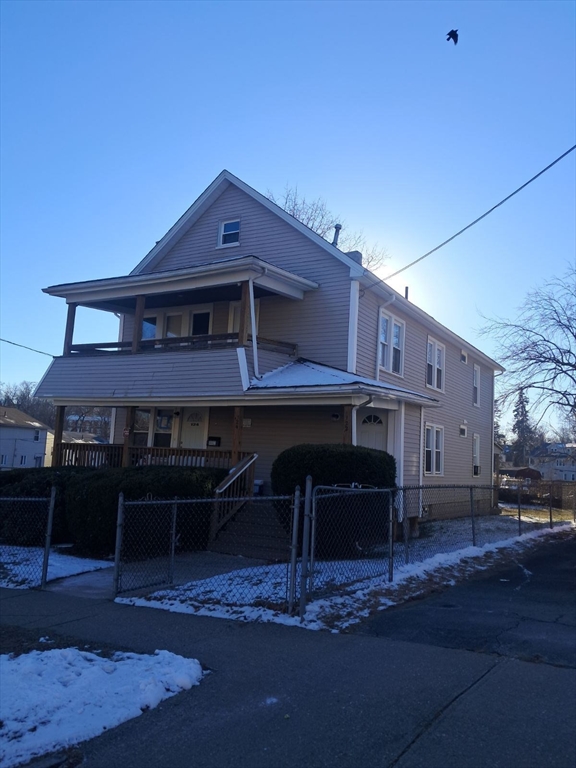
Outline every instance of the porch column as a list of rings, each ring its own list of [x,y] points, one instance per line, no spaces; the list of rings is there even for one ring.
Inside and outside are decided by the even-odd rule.
[[[352,405],[343,405],[343,444],[352,445],[352,427],[353,409]]]
[[[62,435],[64,427],[66,406],[57,406],[56,411],[56,417],[54,431],[54,439],[52,455],[52,466],[57,467],[62,466],[62,452],[61,448],[62,444]]]
[[[73,335],[75,319],[75,316],[77,305],[76,303],[69,303],[68,308],[63,353],[64,356],[69,356],[71,353],[71,348],[73,340]]]
[[[242,282],[239,324],[239,331],[238,342],[240,347],[247,347],[248,337],[250,327],[250,304],[249,281]]]
[[[123,433],[124,437],[122,457],[122,467],[128,467],[130,464],[130,448],[132,444],[134,429],[134,425],[136,408],[135,406],[131,406],[126,409],[126,419]]]
[[[240,455],[242,447],[243,416],[244,408],[241,406],[236,406],[234,409],[233,423],[232,442],[232,465],[237,464],[240,460]]]
[[[141,295],[136,297],[136,305],[134,319],[134,324],[132,340],[132,353],[137,353],[140,347],[142,323],[143,322],[145,306],[145,296]]]

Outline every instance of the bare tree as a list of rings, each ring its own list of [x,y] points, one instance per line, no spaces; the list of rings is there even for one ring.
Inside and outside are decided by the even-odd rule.
[[[363,256],[363,266],[371,270],[381,267],[389,257],[387,251],[377,243],[369,244],[362,232],[348,232],[345,223],[340,216],[332,213],[323,198],[318,198],[310,201],[300,194],[297,186],[292,187],[286,186],[281,196],[276,197],[269,189],[267,195],[269,199],[306,226],[328,241],[332,242],[335,224],[340,224],[342,228],[338,241],[338,248],[345,253],[352,251],[360,251]]]
[[[47,400],[34,397],[33,393],[35,386],[35,382],[24,381],[19,384],[8,384],[0,383],[0,405],[7,407],[13,407],[37,419],[52,428],[54,427],[56,410],[55,406]]]
[[[500,343],[497,356],[508,369],[502,378],[503,390],[500,399],[502,403],[510,402],[521,391],[534,395],[533,404],[543,415],[554,406],[565,419],[574,419],[576,415],[576,267],[570,267],[562,278],[554,277],[541,287],[528,293],[519,311],[518,318],[514,321],[499,318],[489,320],[482,330],[482,335],[494,337]]]

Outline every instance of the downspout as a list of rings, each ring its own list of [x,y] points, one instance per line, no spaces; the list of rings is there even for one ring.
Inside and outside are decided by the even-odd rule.
[[[357,446],[357,422],[356,417],[358,409],[370,405],[373,401],[373,396],[369,396],[367,400],[359,405],[353,406],[351,413],[352,444],[353,446]]]
[[[253,280],[251,277],[248,282],[249,286],[250,313],[251,325],[253,358],[254,372],[255,378],[259,379],[262,377],[259,373],[257,343],[257,336],[254,295]]]
[[[375,379],[379,381],[379,372],[380,346],[379,342],[380,338],[380,324],[381,310],[394,302],[396,298],[396,294],[392,294],[390,298],[385,303],[378,305],[377,328],[377,332],[376,336],[377,340],[376,368],[375,375]]]
[[[420,446],[419,469],[419,485],[422,486],[423,484],[423,475],[424,453],[424,406],[421,406],[420,431]]]

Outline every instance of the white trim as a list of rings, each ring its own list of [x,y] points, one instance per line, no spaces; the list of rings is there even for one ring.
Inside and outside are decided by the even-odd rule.
[[[481,369],[480,365],[475,363],[473,367],[473,406],[480,408],[481,388]],[[475,387],[477,390],[477,398],[475,401],[474,395],[474,391]],[[477,372],[477,380],[476,385],[474,381],[476,377]]]
[[[240,245],[241,217],[237,217],[235,218],[228,219],[219,222],[217,243],[216,248],[219,249],[223,249],[238,246]],[[229,234],[224,232],[224,228],[226,224],[234,224],[238,222],[238,240],[230,243],[223,243],[222,240],[225,234]]]
[[[398,485],[403,486],[404,484],[404,448],[405,426],[405,403],[401,402],[397,415],[397,419],[399,435],[399,451],[397,461],[397,475],[399,479]]]
[[[378,379],[381,371],[384,371],[400,378],[404,378],[404,366],[406,346],[406,322],[384,309],[380,308],[378,318],[377,351]],[[384,365],[382,365],[381,356],[381,344],[382,346],[381,334],[382,320],[385,316],[387,320],[387,337],[385,342],[387,349],[387,358]],[[393,371],[393,355],[394,349],[400,349],[400,371]],[[394,347],[394,326],[400,327],[400,347]]]
[[[236,350],[238,358],[239,368],[243,390],[245,391],[249,388],[250,384],[250,380],[248,370],[246,355],[246,351],[244,347],[238,347]]]
[[[356,373],[357,359],[358,326],[359,306],[359,280],[351,280],[350,287],[349,325],[348,332],[348,349],[347,372]]]
[[[253,284],[252,278],[248,281],[249,291],[250,315],[251,325],[253,358],[254,374],[255,378],[260,379],[261,377],[259,372],[257,344],[257,331],[255,309],[255,304]]]
[[[473,477],[479,477],[481,472],[480,449],[480,433],[473,433],[472,442],[472,473]],[[473,469],[478,466],[478,472],[476,473]],[[475,450],[477,445],[477,451]],[[475,459],[478,461],[475,463]]]
[[[419,485],[423,485],[424,475],[424,428],[425,424],[424,415],[424,407],[420,407],[420,449],[419,472]]]
[[[441,392],[445,392],[446,366],[446,350],[445,345],[428,334],[426,349],[426,359],[425,363],[426,369],[425,380],[427,388]],[[430,345],[432,348],[432,384],[428,383],[428,365],[431,365],[428,361],[428,354]],[[441,371],[441,387],[436,386],[438,369]],[[439,369],[437,363],[439,350],[441,353],[442,361],[442,365]]]
[[[445,430],[443,425],[435,424],[437,423],[425,422],[425,434],[430,428],[432,436],[432,444],[430,448],[431,454],[431,471],[427,473],[425,459],[427,449],[425,440],[424,444],[424,475],[427,477],[440,476],[444,476],[445,468]],[[438,430],[441,434],[440,463],[441,465],[439,473],[435,470],[436,464],[436,434]]]

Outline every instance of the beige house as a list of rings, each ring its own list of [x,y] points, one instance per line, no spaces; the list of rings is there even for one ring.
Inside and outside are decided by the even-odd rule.
[[[494,374],[501,366],[400,295],[363,267],[360,252],[344,253],[229,172],[223,171],[128,276],[51,286],[44,292],[65,299],[69,307],[63,355],[53,361],[35,392],[57,404],[56,462],[126,465],[147,463],[232,466],[247,454],[257,453],[256,477],[262,479],[268,492],[271,463],[282,450],[297,443],[349,443],[387,450],[396,457],[399,485],[492,483]],[[111,444],[75,449],[60,444],[66,405],[113,406]],[[120,314],[119,339],[95,344],[74,344],[73,333],[76,306]]]

